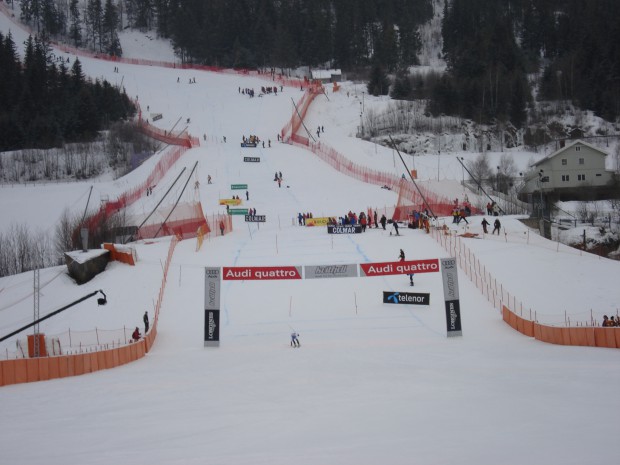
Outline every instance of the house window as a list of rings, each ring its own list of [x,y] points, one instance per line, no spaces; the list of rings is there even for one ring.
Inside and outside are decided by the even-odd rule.
[[[583,158],[579,158],[578,160],[578,164],[580,165],[584,165],[585,163],[585,159]]]
[[[576,146],[575,149],[575,151],[580,151],[581,147],[582,146]]]
[[[563,182],[567,182],[571,179],[569,179],[569,175],[562,175],[561,178]]]
[[[567,159],[562,159],[561,161],[562,165],[567,165]]]
[[[585,174],[579,174],[577,175],[578,177],[578,181],[585,181]]]

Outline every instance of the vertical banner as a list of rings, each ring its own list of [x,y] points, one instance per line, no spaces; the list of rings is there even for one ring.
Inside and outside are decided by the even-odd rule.
[[[221,282],[221,272],[219,267],[205,267],[205,313],[204,346],[216,347],[219,346],[220,307],[220,298],[221,292],[220,288]]]
[[[447,337],[462,336],[458,283],[457,266],[456,258],[449,258],[447,259],[440,259],[441,263],[446,315],[447,333]]]

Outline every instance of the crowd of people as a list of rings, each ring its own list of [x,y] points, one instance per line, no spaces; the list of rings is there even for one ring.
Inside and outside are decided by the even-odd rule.
[[[494,201],[492,201],[487,203],[486,207],[487,215],[494,216],[499,216],[500,212],[500,208],[498,204]]]
[[[620,316],[615,316],[607,317],[609,316],[605,315],[603,317],[602,327],[620,327]]]

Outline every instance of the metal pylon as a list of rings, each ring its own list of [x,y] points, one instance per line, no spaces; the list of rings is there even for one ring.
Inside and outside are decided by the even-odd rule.
[[[33,286],[34,290],[33,294],[34,306],[34,321],[38,321],[39,317],[40,286],[39,269],[34,269],[34,281]],[[33,340],[34,348],[34,357],[39,357],[40,353],[39,340],[39,325],[37,322],[34,326],[34,342]]]

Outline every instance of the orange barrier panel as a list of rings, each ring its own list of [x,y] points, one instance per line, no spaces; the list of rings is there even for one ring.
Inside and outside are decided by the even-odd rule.
[[[3,381],[5,385],[15,384],[15,360],[8,360],[2,363]]]
[[[27,377],[27,382],[34,382],[39,381],[39,358],[31,358],[29,359],[25,359],[26,363]]]
[[[605,328],[596,328],[595,335],[598,347],[616,348],[615,334],[616,328]]]
[[[595,332],[593,327],[587,327],[585,330],[587,342],[587,345],[590,346],[595,347],[596,345],[595,336]]]
[[[581,328],[571,327],[569,330],[571,345],[580,346],[587,346],[588,344],[585,328]]]
[[[115,367],[120,365],[120,361],[119,350],[112,350],[112,359],[113,359],[112,363],[112,367]]]
[[[105,356],[105,365],[104,365],[106,369],[110,369],[114,367],[115,366],[114,361],[114,350],[108,350],[104,352]]]
[[[49,379],[54,379],[59,378],[59,357],[49,357],[48,360],[48,367]]]
[[[25,359],[19,359],[15,361],[15,383],[23,383],[28,381],[27,373],[27,364]]]
[[[81,374],[91,373],[92,371],[90,354],[82,354],[75,357],[80,357],[83,361],[83,373]]]
[[[595,346],[600,347],[605,347],[607,346],[607,342],[605,332],[605,328],[594,328],[594,336]]]
[[[89,355],[91,362],[91,372],[95,372],[100,370],[98,363],[99,359],[98,358],[97,352],[89,354]]]
[[[99,370],[102,370],[107,368],[106,363],[106,352],[108,351],[101,351],[96,353],[97,359],[97,365]]]
[[[614,331],[616,343],[616,347],[619,348],[620,348],[620,329],[618,329]]]
[[[4,381],[3,368],[0,364],[0,386],[4,386]]]

